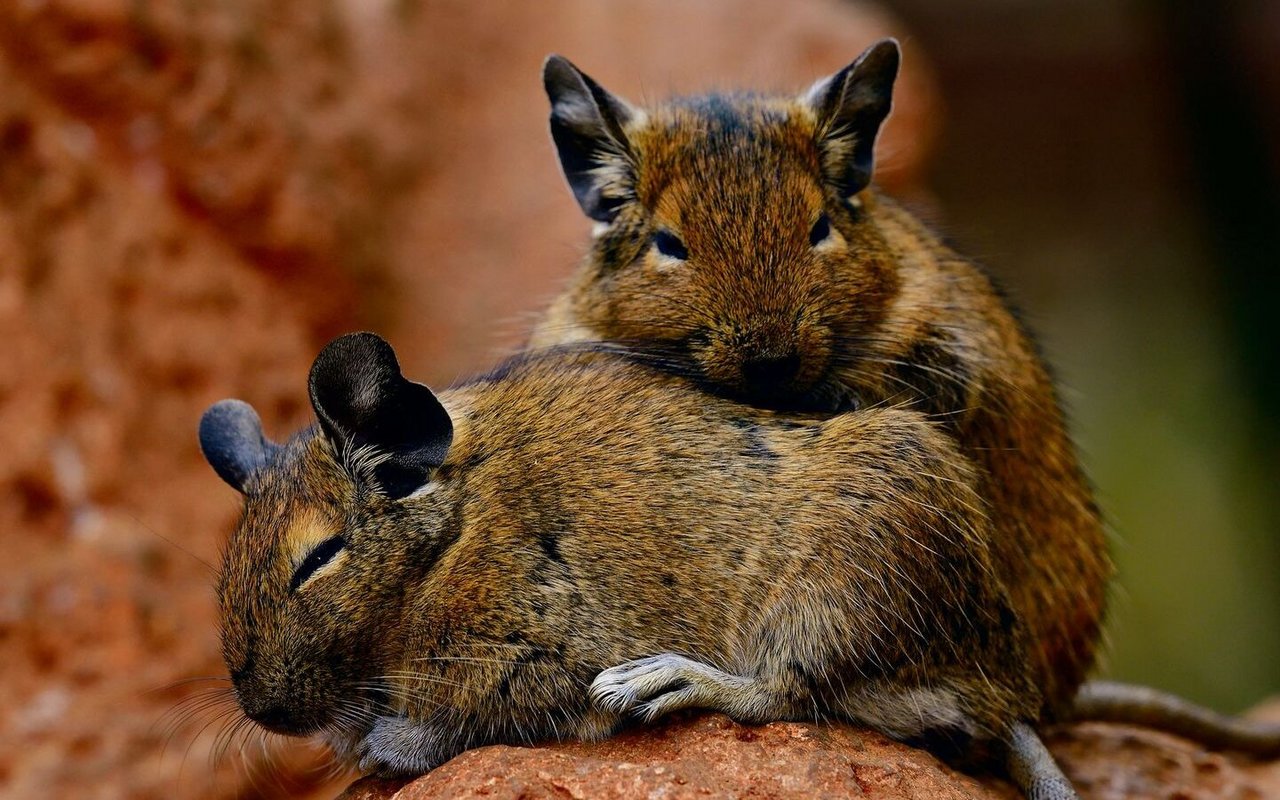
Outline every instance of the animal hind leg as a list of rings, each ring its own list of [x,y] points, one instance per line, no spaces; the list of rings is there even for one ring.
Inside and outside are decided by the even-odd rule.
[[[765,721],[783,718],[790,705],[776,688],[759,679],[730,674],[707,664],[676,654],[669,653],[628,662],[602,671],[591,684],[590,697],[597,707],[621,715],[630,714],[648,721],[680,709],[697,708],[720,711],[742,722]]]

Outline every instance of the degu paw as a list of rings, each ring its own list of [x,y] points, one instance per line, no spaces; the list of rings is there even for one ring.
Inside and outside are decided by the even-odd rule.
[[[677,710],[693,707],[726,710],[732,696],[740,690],[745,681],[702,663],[674,654],[665,654],[632,661],[602,671],[591,684],[590,697],[597,708],[620,715],[631,714],[647,722]]]
[[[380,717],[358,747],[358,766],[361,772],[384,778],[401,777],[423,774],[449,758],[441,738],[432,726],[402,717]]]

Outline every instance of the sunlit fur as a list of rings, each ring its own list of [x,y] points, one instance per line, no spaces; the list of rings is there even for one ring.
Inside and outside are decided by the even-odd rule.
[[[597,232],[581,268],[532,336],[534,346],[570,341],[611,341],[664,368],[694,378],[710,389],[765,407],[835,411],[852,406],[907,404],[945,425],[960,444],[963,459],[979,467],[979,488],[999,531],[993,556],[1037,645],[1037,677],[1052,713],[1062,711],[1094,661],[1111,567],[1100,519],[1064,424],[1052,383],[1034,345],[984,271],[946,246],[904,209],[870,189],[843,198],[822,172],[825,147],[815,111],[804,98],[714,95],[674,101],[635,113],[624,130],[632,155],[626,175],[611,180],[625,198],[612,222]],[[790,353],[802,359],[794,378],[755,387],[744,379],[744,364]],[[651,246],[658,229],[670,230],[687,244],[688,260],[674,263]],[[812,225],[823,210],[830,217],[832,236],[814,248],[807,239]]]
[[[993,532],[971,470],[941,429],[916,412],[885,408],[820,419],[779,415],[708,396],[695,385],[612,353],[554,351],[520,357],[488,375],[440,395],[454,423],[454,445],[426,489],[392,502],[342,465],[318,428],[307,429],[278,451],[247,487],[245,516],[227,544],[220,587],[224,650],[239,702],[247,711],[281,704],[294,733],[320,735],[343,759],[386,774],[424,771],[471,745],[608,735],[624,718],[607,703],[592,704],[590,689],[601,672],[641,657],[670,653],[699,661],[699,674],[735,676],[727,683],[708,678],[697,703],[748,720],[840,718],[865,722],[903,739],[936,733],[982,742],[1002,738],[1014,720],[1034,719],[1040,705],[1023,646],[1023,633],[992,564]],[[342,562],[290,592],[296,520],[326,521],[349,542]]]
[[[855,223],[857,212],[844,202],[828,202],[820,177],[815,115],[800,104],[741,95],[680,102],[651,111],[629,136],[638,166],[633,201],[623,206],[613,223],[593,241],[591,255],[569,294],[559,302],[534,340],[537,345],[560,339],[559,327],[582,322],[580,335],[605,337],[689,359],[689,366],[712,384],[740,397],[758,390],[744,380],[742,365],[752,359],[802,355],[800,372],[770,398],[783,404],[817,394],[827,406],[837,386],[826,380],[844,342],[869,330],[881,318],[886,299],[897,287],[890,259],[881,255],[866,258],[857,270],[844,268],[850,248],[874,254],[885,249],[875,230]],[[663,228],[682,238],[690,255],[686,262],[674,263],[651,246],[652,235]],[[829,240],[811,247],[809,233],[824,210],[832,221]]]

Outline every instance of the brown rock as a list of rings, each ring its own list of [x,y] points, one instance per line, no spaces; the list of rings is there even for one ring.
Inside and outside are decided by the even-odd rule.
[[[242,394],[256,403],[275,429],[298,422],[302,408],[298,390],[314,350],[300,311],[215,231],[175,209],[165,196],[135,182],[128,171],[104,157],[94,129],[31,90],[6,65],[0,67],[0,254],[0,332],[6,353],[0,360],[0,585],[0,795],[15,797],[164,797],[232,791],[245,780],[233,770],[215,773],[203,766],[213,742],[197,733],[209,718],[165,716],[178,701],[205,687],[173,685],[175,680],[224,673],[219,660],[209,563],[217,559],[219,532],[231,524],[238,509],[232,493],[212,480],[196,449],[193,425],[206,404],[227,393]],[[194,765],[183,774],[185,750],[199,737]]]
[[[350,271],[366,272],[397,183],[403,184],[417,169],[421,144],[406,135],[418,130],[394,109],[394,99],[366,84],[375,77],[359,68],[355,39],[339,4],[242,0],[214,3],[139,3],[93,0],[88,2],[0,3],[0,42],[16,75],[83,122],[82,129],[96,141],[97,154],[127,164],[133,182],[160,192],[187,215],[206,222],[243,257],[287,283],[288,292],[305,300],[299,308],[326,336],[354,298]]]
[[[657,796],[671,798],[726,797],[786,798],[853,797],[870,794],[882,797],[925,797],[958,800],[982,796],[982,788],[974,779],[950,770],[922,751],[912,749],[865,730],[850,727],[776,723],[755,727],[741,726],[720,714],[673,721],[652,729],[633,731],[598,744],[562,743],[541,748],[491,747],[470,751],[399,789],[388,783],[358,782],[343,796],[345,800],[447,798],[597,798],[607,800]]]
[[[150,114],[147,61],[132,44],[128,4],[82,2],[0,5],[0,219],[0,442],[0,667],[0,795],[8,797],[159,797],[241,795],[252,782],[230,757],[213,766],[233,706],[224,682],[183,683],[190,678],[225,675],[218,652],[211,566],[239,508],[235,494],[214,479],[198,453],[193,426],[208,403],[234,393],[255,403],[274,432],[290,429],[304,420],[303,380],[316,347],[317,320],[336,328],[352,324],[341,302],[323,308],[284,288],[228,217],[215,217],[183,203],[164,176],[174,171],[142,135],[137,152],[120,149],[116,121]],[[256,747],[256,739],[243,756],[250,772],[267,773],[266,761],[291,765],[279,782],[302,792],[324,779],[293,780],[317,760]],[[48,44],[52,29],[65,39],[63,47]],[[226,742],[235,756],[244,738]]]
[[[1220,799],[1261,800],[1280,797],[1280,760],[1260,763],[1238,754],[1209,752],[1191,742],[1152,730],[1126,726],[1097,723],[1083,723],[1055,732],[1048,743],[1085,800],[1215,800]],[[1256,711],[1253,716],[1280,721],[1280,702],[1272,702]]]
[[[409,782],[361,780],[350,787],[341,800],[422,800],[426,798],[553,799],[692,798],[721,797],[756,798],[873,797],[889,800],[921,798],[1016,799],[1014,788],[993,776],[976,778],[954,771],[924,751],[913,749],[870,731],[849,726],[776,723],[755,727],[738,725],[720,714],[673,720],[653,729],[633,731],[599,744],[563,743],[539,747],[488,747],[466,752],[425,776]],[[1259,765],[1239,756],[1209,753],[1185,741],[1149,730],[1092,723],[1053,732],[1050,745],[1085,800],[1112,800],[1237,798],[1247,800],[1280,797],[1280,762]]]

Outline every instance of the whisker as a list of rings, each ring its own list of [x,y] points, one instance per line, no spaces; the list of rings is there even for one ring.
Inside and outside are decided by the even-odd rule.
[[[230,683],[230,678],[226,676],[199,676],[176,680],[166,684],[144,691],[144,694],[150,694],[162,692],[193,683],[214,681]]]
[[[216,578],[218,574],[218,570],[208,561],[172,539],[163,535],[141,520],[138,516],[126,509],[121,508],[121,511],[131,518],[142,528],[171,546],[190,557],[202,565]]]
[[[429,656],[412,659],[415,662],[425,662],[429,661],[442,662],[461,662],[490,663],[510,665],[515,665],[519,663],[518,661],[509,659],[490,659],[474,657],[454,656]]]

